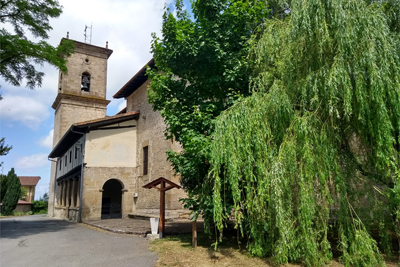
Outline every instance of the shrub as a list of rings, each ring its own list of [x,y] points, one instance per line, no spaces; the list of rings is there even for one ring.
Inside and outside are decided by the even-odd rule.
[[[33,201],[32,204],[32,212],[36,214],[42,214],[47,213],[48,203],[48,202],[41,200],[37,200],[39,201]]]
[[[8,215],[12,214],[12,213],[16,207],[20,196],[21,190],[21,186],[20,181],[18,177],[15,173],[14,168],[12,168],[7,175],[7,190],[4,196],[2,204],[2,209],[1,211],[3,215]]]

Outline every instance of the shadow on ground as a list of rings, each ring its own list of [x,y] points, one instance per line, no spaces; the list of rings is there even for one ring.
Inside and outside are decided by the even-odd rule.
[[[32,216],[11,217],[0,219],[0,238],[3,239],[7,238],[10,239],[17,239],[23,237],[44,233],[62,231],[69,227],[73,227],[76,223],[44,217],[47,215],[30,215]]]

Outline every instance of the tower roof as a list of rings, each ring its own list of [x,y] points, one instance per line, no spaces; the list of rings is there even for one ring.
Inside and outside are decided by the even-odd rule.
[[[78,53],[85,54],[97,57],[106,58],[108,59],[113,52],[113,50],[106,48],[97,46],[90,44],[85,43],[70,39],[64,38],[62,38],[60,44],[66,40],[70,40],[74,42],[75,48],[75,53]]]

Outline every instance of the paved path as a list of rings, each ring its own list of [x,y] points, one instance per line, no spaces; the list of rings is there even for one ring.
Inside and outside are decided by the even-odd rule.
[[[143,267],[156,265],[157,255],[147,249],[147,240],[142,237],[121,235],[94,230],[85,225],[49,218],[42,215],[34,215],[32,216],[16,217],[0,219],[0,266],[14,267],[25,266],[45,266],[60,267],[67,266],[71,267],[76,266],[94,266],[98,267],[105,266],[134,266]]]

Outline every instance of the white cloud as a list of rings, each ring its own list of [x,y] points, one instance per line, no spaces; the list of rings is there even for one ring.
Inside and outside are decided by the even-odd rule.
[[[120,111],[126,107],[126,102],[124,99],[118,106],[118,110]]]
[[[27,96],[9,95],[10,94],[2,96],[5,97],[1,100],[0,111],[0,116],[1,120],[9,120],[22,122],[23,124],[32,129],[37,129],[44,120],[50,115],[47,106],[42,102],[38,99],[31,98]]]
[[[48,42],[56,47],[69,31],[69,38],[77,41],[84,42],[84,31],[85,25],[93,25],[92,40],[93,45],[104,47],[107,40],[113,52],[108,61],[107,82],[107,99],[113,101],[108,105],[109,115],[114,115],[125,106],[125,99],[112,99],[113,95],[140,69],[151,59],[150,47],[152,38],[150,33],[155,32],[157,36],[161,36],[162,18],[165,2],[168,7],[173,7],[173,0],[87,0],[83,1],[77,0],[58,0],[64,8],[61,17],[49,20],[53,30],[49,32]],[[39,144],[48,147],[51,139],[49,129],[45,124],[50,124],[54,111],[51,106],[57,95],[58,69],[45,63],[43,67],[37,66],[45,75],[42,87],[31,90],[24,87],[27,83],[23,82],[21,87],[15,87],[8,84],[0,76],[0,95],[5,98],[0,101],[0,130],[7,139],[24,140],[24,145],[18,146],[18,140],[14,145],[12,152],[21,156],[15,167],[19,166],[26,169],[17,170],[19,174],[26,172],[26,175],[31,175],[33,170],[40,165],[45,167],[50,166],[46,155],[40,153],[44,150],[37,144],[40,136]],[[42,174],[42,178],[50,174],[50,169]],[[28,129],[20,125],[27,125]],[[8,166],[7,161],[3,166]],[[44,184],[44,179],[39,182]],[[183,1],[189,4],[188,0]],[[15,161],[7,160],[11,163]]]
[[[39,180],[39,182],[35,189],[35,200],[39,200],[44,194],[45,193],[49,193],[49,184],[45,184],[41,185],[41,180]]]
[[[32,169],[45,166],[50,163],[48,159],[48,155],[45,153],[38,153],[40,154],[36,154],[28,156],[22,157],[16,160],[15,167],[19,169]]]
[[[52,129],[47,136],[42,138],[38,141],[39,145],[49,148],[52,148],[53,142],[53,137],[54,129]]]

